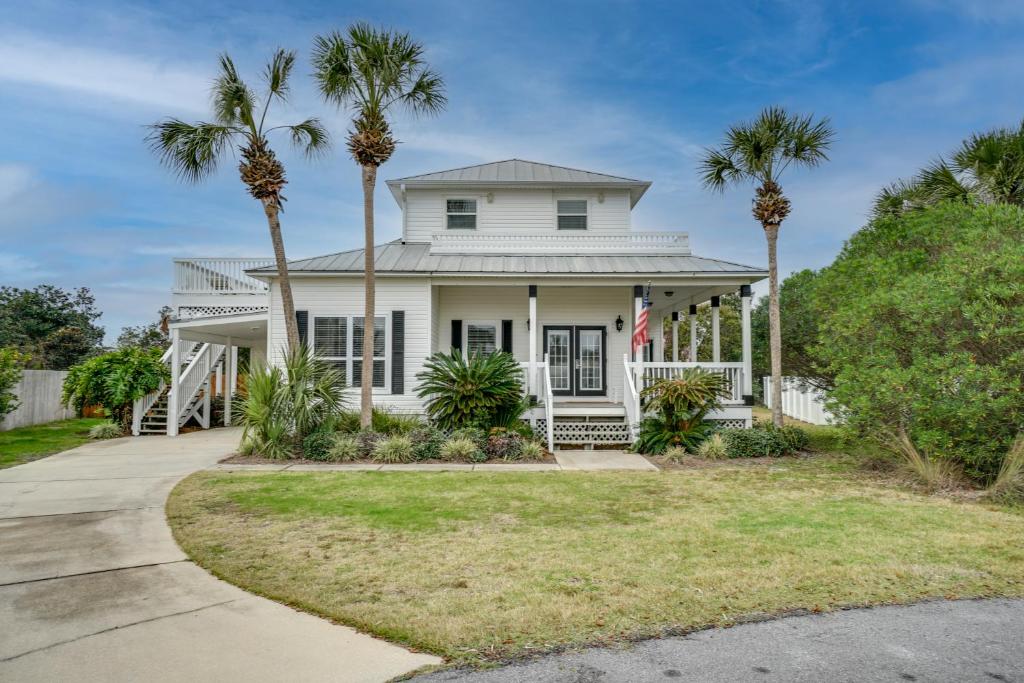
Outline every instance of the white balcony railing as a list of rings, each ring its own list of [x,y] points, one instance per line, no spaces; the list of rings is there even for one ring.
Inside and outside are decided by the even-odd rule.
[[[247,275],[244,271],[274,264],[274,260],[267,258],[183,258],[174,260],[174,294],[263,294],[267,292],[267,284]]]
[[[630,362],[626,359],[625,363],[633,378],[635,390],[637,395],[657,380],[678,376],[679,371],[686,368],[698,368],[711,372],[718,372],[724,375],[729,393],[723,401],[723,405],[743,405],[743,363],[739,362],[730,363],[696,362]]]
[[[627,253],[637,255],[687,255],[691,254],[687,232],[625,232],[617,234],[605,234],[570,231],[537,233],[523,231],[518,234],[465,231],[452,231],[432,235],[431,254],[500,253],[513,252],[517,254],[532,253],[549,255],[574,254]]]

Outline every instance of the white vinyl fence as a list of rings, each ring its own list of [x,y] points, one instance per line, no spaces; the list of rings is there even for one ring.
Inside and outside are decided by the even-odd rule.
[[[14,390],[19,398],[20,405],[12,412],[0,418],[0,432],[20,427],[40,424],[57,420],[69,419],[75,416],[74,411],[61,405],[62,385],[68,371],[44,370],[25,370],[21,380]]]
[[[816,425],[832,424],[835,419],[833,415],[825,409],[823,393],[819,391],[801,384],[801,379],[797,377],[782,377],[782,412],[786,416]],[[766,406],[771,408],[772,380],[770,376],[763,377],[764,397]]]

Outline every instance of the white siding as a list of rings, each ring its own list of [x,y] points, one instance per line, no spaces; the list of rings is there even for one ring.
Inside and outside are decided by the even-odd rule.
[[[431,297],[429,281],[425,278],[404,279],[378,279],[376,285],[376,314],[387,318],[387,347],[386,388],[374,388],[374,405],[391,407],[401,410],[422,411],[422,401],[415,396],[416,375],[430,351],[431,335],[430,311]],[[361,316],[365,310],[362,278],[293,278],[291,282],[296,309],[309,311],[310,321],[316,316],[343,315]],[[390,391],[391,363],[390,354],[391,344],[390,313],[395,310],[405,311],[405,394],[393,395]],[[276,281],[271,291],[271,308],[269,324],[269,343],[271,362],[279,364],[286,341],[279,286]],[[358,407],[358,387],[347,391],[351,407]]]
[[[432,234],[446,231],[445,198],[473,198],[477,200],[477,233],[524,233],[534,232],[557,233],[556,198],[588,199],[588,233],[602,234],[628,232],[630,228],[630,205],[629,192],[625,190],[603,190],[604,201],[599,201],[599,191],[591,190],[576,192],[546,189],[501,189],[492,191],[494,201],[488,202],[486,189],[461,192],[437,190],[408,190],[406,198],[405,239],[411,242],[429,242]]]
[[[538,323],[531,329],[537,336],[538,361],[543,359],[543,341],[542,330],[544,325],[601,325],[607,327],[607,350],[606,369],[608,381],[608,400],[621,402],[623,389],[623,354],[628,352],[631,333],[633,299],[631,285],[608,286],[552,287],[541,284],[538,288]],[[468,285],[436,287],[440,292],[440,302],[437,317],[440,325],[438,350],[449,350],[451,343],[451,321],[497,321],[508,319],[513,320],[513,354],[520,361],[528,361],[529,339],[526,323],[529,307],[527,286],[511,287]],[[621,332],[616,331],[614,320],[621,315],[625,325]]]

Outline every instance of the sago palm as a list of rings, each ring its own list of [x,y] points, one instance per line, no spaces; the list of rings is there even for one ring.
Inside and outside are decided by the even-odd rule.
[[[752,183],[756,186],[752,213],[762,226],[768,243],[769,286],[769,329],[772,383],[772,407],[773,423],[782,426],[781,397],[781,338],[777,257],[777,243],[781,224],[790,213],[791,203],[783,193],[779,178],[791,166],[815,167],[828,159],[826,152],[833,141],[834,133],[827,118],[816,120],[811,116],[798,116],[776,106],[762,111],[754,121],[734,126],[727,131],[725,143],[719,148],[707,150],[699,166],[705,187],[721,192],[731,184]]]
[[[364,207],[365,255],[365,316],[361,386],[361,425],[370,427],[372,416],[372,379],[375,302],[374,191],[378,167],[391,157],[397,145],[388,120],[396,108],[402,108],[414,115],[431,115],[442,111],[447,102],[442,79],[424,63],[422,46],[411,39],[408,34],[376,29],[364,23],[356,23],[344,33],[337,32],[315,37],[313,55],[314,75],[324,100],[352,112],[352,126],[348,134],[348,150],[361,168]]]
[[[261,202],[267,219],[279,278],[287,338],[290,349],[299,347],[299,337],[279,216],[285,199],[281,192],[287,182],[284,168],[269,145],[268,134],[279,130],[288,133],[292,143],[311,157],[326,151],[329,145],[328,135],[318,119],[311,118],[294,125],[267,125],[267,116],[271,103],[286,103],[289,93],[289,78],[295,62],[295,53],[278,49],[261,75],[265,88],[261,98],[241,79],[230,57],[225,54],[220,57],[220,72],[213,85],[211,95],[214,122],[189,123],[176,118],[167,118],[151,126],[147,140],[155,153],[185,181],[199,182],[213,173],[224,156],[236,146],[241,158],[239,169],[241,179],[253,197]]]

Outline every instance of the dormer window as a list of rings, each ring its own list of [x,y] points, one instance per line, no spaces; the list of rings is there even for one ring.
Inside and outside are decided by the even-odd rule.
[[[587,200],[568,199],[570,200],[557,200],[557,228],[560,230],[587,230]]]
[[[477,224],[477,201],[474,199],[446,199],[446,225],[448,229],[475,229]]]

